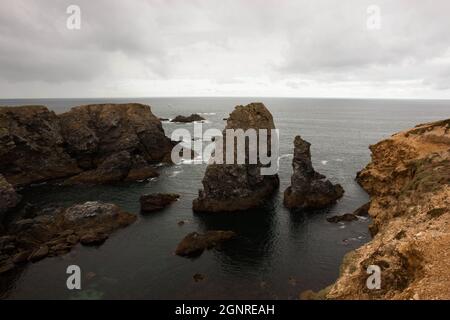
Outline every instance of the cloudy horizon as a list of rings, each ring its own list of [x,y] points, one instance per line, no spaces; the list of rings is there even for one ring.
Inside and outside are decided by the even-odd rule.
[[[377,1],[355,0],[337,1],[328,0],[310,1],[264,0],[254,1],[246,0],[221,2],[216,0],[178,1],[135,0],[131,1],[45,0],[3,0],[0,5],[0,98],[57,98],[203,96],[398,98],[450,99],[450,21],[448,17],[450,3],[444,0],[428,2],[417,0]],[[80,29],[67,28],[67,20],[72,16],[66,12],[70,4],[81,8]]]

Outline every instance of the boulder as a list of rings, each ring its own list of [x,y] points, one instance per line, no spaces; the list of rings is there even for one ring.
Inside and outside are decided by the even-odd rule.
[[[177,194],[169,194],[158,193],[154,194],[151,194],[140,196],[141,212],[146,213],[162,210],[173,202],[177,201],[180,196]]]
[[[11,184],[0,174],[0,215],[17,206],[20,200],[20,197],[15,191]]]
[[[185,116],[179,115],[170,121],[172,122],[187,123],[191,122],[200,121],[206,120],[204,118],[197,114],[192,114],[189,116]]]
[[[271,175],[261,175],[261,168],[264,166],[260,163],[259,156],[255,165],[249,162],[249,152],[248,147],[245,150],[245,164],[239,164],[219,164],[215,163],[207,165],[205,175],[202,181],[203,189],[199,191],[198,198],[193,201],[193,210],[199,212],[216,212],[237,211],[260,207],[268,200],[279,185],[279,179],[277,174]],[[271,132],[270,130],[275,128],[272,116],[268,109],[261,103],[253,103],[246,106],[237,106],[233,112],[229,116],[224,132],[223,145],[226,147],[225,129],[238,129],[246,130],[251,128],[259,132],[260,129],[267,129],[269,135],[268,140],[268,150],[270,150]],[[233,156],[236,158],[236,151]]]
[[[346,214],[333,216],[326,219],[329,222],[333,223],[344,222],[344,221],[347,222],[358,220],[357,216],[355,214],[347,213]]]
[[[322,208],[334,203],[343,196],[344,192],[343,188],[338,184],[334,185],[322,175],[314,170],[311,160],[310,143],[297,136],[294,141],[293,174],[291,178],[291,185],[285,190],[284,197],[284,205],[290,209],[315,209]]]
[[[182,241],[178,245],[175,251],[176,255],[187,257],[196,257],[202,254],[205,249],[211,249],[215,247],[228,240],[232,239],[237,235],[232,231],[208,231],[204,234],[200,234],[196,232],[193,232],[184,237]]]

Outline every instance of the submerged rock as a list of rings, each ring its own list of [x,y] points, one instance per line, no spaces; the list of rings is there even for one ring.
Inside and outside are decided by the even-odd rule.
[[[187,123],[191,122],[200,121],[202,121],[206,119],[197,114],[192,114],[189,116],[185,116],[179,115],[170,121],[172,122]]]
[[[169,194],[158,193],[154,194],[151,194],[140,196],[141,212],[146,213],[162,210],[163,209],[172,203],[178,200],[180,196],[177,194]]]
[[[0,174],[0,216],[9,210],[17,206],[20,200],[20,197],[15,191],[11,184]]]
[[[134,222],[136,218],[135,214],[128,213],[113,204],[98,202],[88,202],[65,208],[55,208],[51,215],[39,215],[32,219],[25,219],[14,222],[7,230],[7,235],[0,237],[0,256],[6,257],[0,263],[0,267],[5,269],[11,263],[18,265],[28,261],[36,262],[48,256],[56,256],[67,253],[79,242],[85,245],[98,245],[104,242],[111,233]]]
[[[176,249],[175,253],[180,256],[190,257],[194,257],[198,256],[202,254],[204,250],[209,249],[216,247],[225,241],[232,239],[237,235],[232,231],[208,231],[204,234],[200,234],[196,232],[193,232],[187,235],[178,245]]]
[[[279,179],[277,174],[271,175],[261,175],[261,169],[263,166],[260,162],[258,157],[256,164],[250,164],[248,160],[249,151],[246,147],[245,164],[209,164],[206,169],[202,182],[204,190],[200,190],[198,198],[193,201],[193,210],[199,212],[220,212],[245,210],[262,206],[265,202],[279,186]],[[275,127],[272,116],[268,109],[261,103],[253,103],[246,106],[237,106],[233,112],[229,116],[224,132],[223,146],[226,146],[225,131],[227,129],[239,129],[246,130],[251,128],[259,132],[260,129],[267,129],[269,136],[267,141],[268,145],[268,150],[270,150],[271,133],[270,129],[275,129]],[[236,151],[234,155],[236,160]]]
[[[355,214],[347,213],[346,214],[333,216],[326,219],[329,222],[333,223],[344,222],[344,221],[347,222],[358,220],[357,216]]]
[[[343,196],[344,191],[340,184],[334,185],[322,175],[314,170],[311,160],[310,143],[297,136],[294,141],[293,174],[291,178],[291,185],[285,190],[284,197],[284,205],[288,208],[293,209],[297,208],[304,209],[309,209],[322,208],[334,203]]]

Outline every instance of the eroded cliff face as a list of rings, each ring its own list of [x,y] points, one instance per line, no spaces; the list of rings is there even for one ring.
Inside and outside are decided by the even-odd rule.
[[[193,201],[193,210],[199,212],[213,212],[236,211],[245,210],[261,206],[279,186],[279,179],[277,174],[271,175],[261,175],[261,169],[262,165],[258,159],[257,164],[251,164],[248,160],[248,149],[246,149],[245,160],[245,164],[212,164],[208,165],[202,182],[204,189],[199,191],[199,197]],[[259,129],[267,129],[269,136],[267,140],[267,150],[271,150],[270,140],[271,142],[270,129],[275,129],[275,127],[272,116],[268,109],[261,103],[252,103],[246,106],[237,106],[228,119],[225,129],[238,129],[247,130],[251,128],[256,130],[259,134]],[[225,132],[224,130],[224,146],[226,145]],[[236,148],[235,147],[234,157],[236,161]]]
[[[399,133],[370,147],[372,154],[372,162],[357,175],[357,180],[371,196],[371,202],[369,213],[373,220],[370,230],[374,240],[345,256],[341,269],[341,274],[337,282],[326,290],[325,295],[326,299],[450,299],[450,119],[442,121],[420,125],[410,130]],[[367,289],[366,282],[368,277],[367,270],[368,265],[378,265],[381,269],[381,289]]]

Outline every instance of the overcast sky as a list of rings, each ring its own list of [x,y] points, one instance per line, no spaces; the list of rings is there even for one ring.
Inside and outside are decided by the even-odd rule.
[[[126,0],[0,0],[0,98],[93,97],[204,96],[271,96],[340,97],[450,98],[450,0],[390,0],[386,1],[346,0],[273,1],[251,0],[228,1]],[[67,29],[67,7],[73,3],[81,8],[81,29]],[[376,29],[376,13],[366,11],[371,4],[380,8],[380,27]]]

